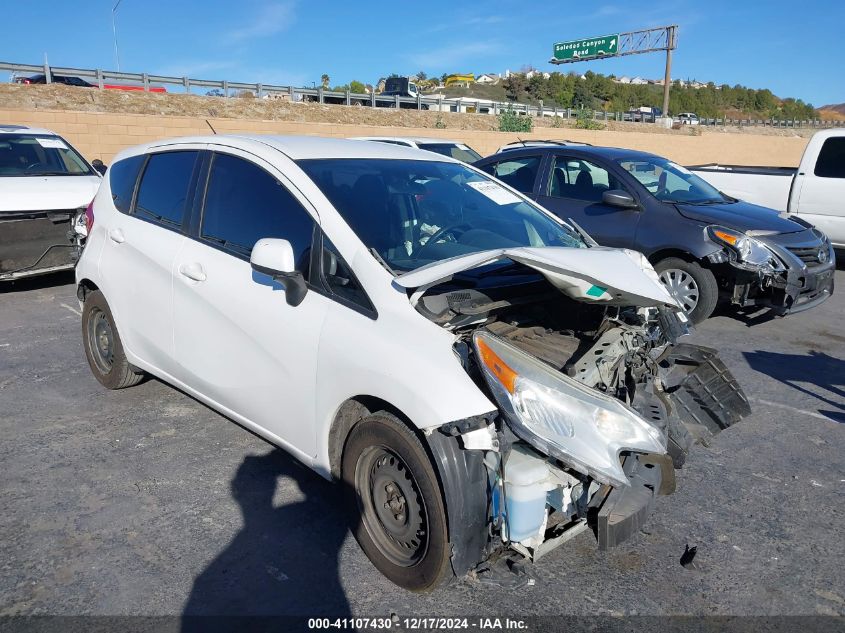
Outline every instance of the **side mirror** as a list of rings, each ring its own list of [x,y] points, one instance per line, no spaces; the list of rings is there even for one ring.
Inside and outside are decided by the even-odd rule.
[[[635,208],[639,205],[630,194],[621,190],[608,190],[603,192],[602,197],[602,202],[607,205],[626,209]]]
[[[104,175],[107,170],[107,166],[99,159],[94,159],[91,164],[92,166],[99,174]]]
[[[298,306],[303,300],[307,292],[307,287],[301,272],[295,270],[295,261],[292,247],[289,241],[283,239],[263,238],[256,243],[251,252],[250,263],[253,270],[267,275],[284,285],[287,303],[292,306]]]

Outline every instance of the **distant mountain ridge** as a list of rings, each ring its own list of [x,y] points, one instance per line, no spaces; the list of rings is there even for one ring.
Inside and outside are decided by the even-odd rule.
[[[845,115],[845,102],[840,104],[831,104],[823,106],[818,109],[822,110],[826,110],[836,112],[840,114]]]

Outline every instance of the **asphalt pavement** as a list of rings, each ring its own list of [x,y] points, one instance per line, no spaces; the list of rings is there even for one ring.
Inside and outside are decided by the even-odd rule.
[[[717,348],[746,391],[755,412],[714,439],[710,447],[696,446],[678,477],[677,493],[658,499],[656,510],[640,535],[614,550],[598,552],[592,535],[585,532],[533,565],[534,584],[515,589],[496,588],[465,580],[428,595],[410,594],[390,584],[368,561],[346,529],[336,488],[259,438],[172,387],[152,378],[129,390],[107,392],[91,375],[82,350],[79,308],[70,276],[23,283],[0,293],[0,616],[37,614],[92,615],[274,614],[371,616],[624,614],[759,615],[845,615],[845,270],[835,273],[839,293],[813,311],[762,322],[724,311],[698,328],[693,341]],[[691,566],[679,564],[686,547],[697,548]]]

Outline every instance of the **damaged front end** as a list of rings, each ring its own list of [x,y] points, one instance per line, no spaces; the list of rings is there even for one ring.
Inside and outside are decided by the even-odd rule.
[[[455,352],[468,373],[499,407],[496,415],[448,424],[428,437],[442,476],[447,463],[461,463],[459,470],[470,470],[463,458],[442,459],[442,447],[450,443],[475,460],[474,489],[470,495],[446,491],[451,525],[465,525],[474,505],[484,503],[488,552],[503,543],[534,560],[584,530],[592,529],[602,550],[617,545],[639,530],[652,510],[655,496],[674,492],[674,468],[683,464],[690,446],[735,423],[751,411],[746,397],[714,350],[676,341],[687,332],[686,320],[660,284],[648,263],[632,254],[608,249],[521,249],[502,256],[511,263],[470,276],[460,276],[453,265],[446,278],[431,277],[424,292],[411,294],[421,314],[455,332]],[[615,273],[606,275],[590,272],[583,258],[589,252],[594,259],[602,251]],[[456,556],[479,549],[477,540],[468,545],[459,534],[453,544]],[[453,510],[468,516],[451,517]]]
[[[73,269],[81,253],[87,231],[85,220],[85,206],[77,209],[68,209],[25,211],[0,211],[0,281],[4,281],[65,270]]]
[[[723,226],[708,226],[705,230],[706,238],[720,248],[709,255],[708,260],[722,281],[723,289],[729,296],[732,304],[742,307],[768,308],[780,316],[809,309],[827,300],[834,292],[835,253],[831,243],[822,233],[809,227],[802,231],[787,233],[760,231],[740,232]]]

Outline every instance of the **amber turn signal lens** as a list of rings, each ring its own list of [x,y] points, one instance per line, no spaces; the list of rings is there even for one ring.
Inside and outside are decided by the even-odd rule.
[[[518,374],[511,369],[483,340],[477,340],[477,347],[483,363],[496,377],[509,393],[513,394],[516,379]]]
[[[733,246],[736,245],[737,241],[739,240],[739,236],[716,229],[713,229],[713,234],[720,239],[729,244]]]

